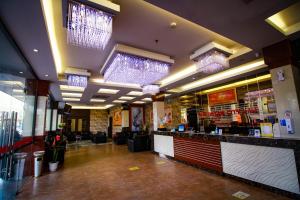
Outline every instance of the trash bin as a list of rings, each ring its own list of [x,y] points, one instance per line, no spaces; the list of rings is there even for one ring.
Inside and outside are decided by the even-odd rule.
[[[34,177],[39,177],[41,175],[43,164],[43,157],[45,153],[45,151],[37,151],[33,153],[34,157]]]
[[[14,168],[14,180],[19,181],[23,179],[23,174],[24,170],[25,160],[27,156],[27,153],[15,153],[14,156],[15,163]]]

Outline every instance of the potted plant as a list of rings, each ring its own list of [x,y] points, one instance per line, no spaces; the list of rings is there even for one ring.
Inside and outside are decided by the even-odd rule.
[[[53,140],[51,144],[51,148],[52,154],[51,160],[49,162],[49,171],[52,172],[56,171],[57,170],[59,161],[58,160],[59,153],[64,150],[64,146],[62,144],[62,137],[60,133],[56,133],[55,137],[52,138]]]
[[[56,146],[53,147],[53,152],[52,159],[49,163],[49,170],[50,172],[54,172],[56,171],[58,167],[58,163],[59,163],[57,160],[58,154],[58,150]]]

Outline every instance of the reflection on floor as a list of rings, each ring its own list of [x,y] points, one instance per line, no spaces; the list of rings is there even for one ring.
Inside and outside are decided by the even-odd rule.
[[[238,199],[231,194],[241,191],[251,195],[245,199],[289,199],[287,198],[241,182],[220,176],[171,160],[162,159],[150,152],[130,153],[125,145],[119,146],[112,144],[107,144],[103,145],[96,145],[78,146],[75,148],[69,148],[66,157],[64,167],[52,174],[46,174],[25,184],[22,191],[17,197],[17,199],[57,200],[78,199],[104,200],[108,199],[115,200],[132,200],[157,199],[161,200],[172,199],[197,200],[201,199],[205,200],[214,199]]]

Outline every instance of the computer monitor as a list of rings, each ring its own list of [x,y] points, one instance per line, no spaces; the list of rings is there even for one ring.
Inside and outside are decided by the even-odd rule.
[[[185,130],[185,126],[183,125],[179,125],[178,128],[178,132],[184,132]]]

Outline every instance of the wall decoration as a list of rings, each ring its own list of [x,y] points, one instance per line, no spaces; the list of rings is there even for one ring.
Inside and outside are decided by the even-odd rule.
[[[116,126],[121,126],[122,124],[122,112],[120,109],[119,111],[115,111],[113,115],[113,125]]]
[[[164,119],[164,123],[167,124],[171,124],[172,122],[172,108],[171,107],[167,107],[163,110],[165,110]]]
[[[237,102],[237,98],[235,89],[231,89],[227,90],[219,92],[208,94],[208,101],[210,106],[215,105],[226,104],[235,103]]]
[[[142,131],[143,121],[143,107],[131,107],[131,131]]]

